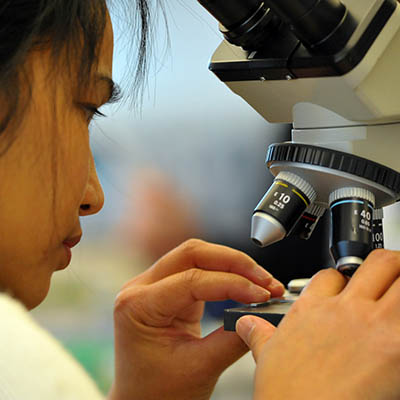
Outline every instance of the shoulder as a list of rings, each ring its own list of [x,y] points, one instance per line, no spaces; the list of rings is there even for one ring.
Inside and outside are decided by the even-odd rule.
[[[94,383],[82,368],[54,337],[36,323],[21,303],[4,294],[0,294],[0,319],[1,323],[0,336],[0,398],[10,400],[26,398],[43,400],[56,398],[60,400],[103,399]]]

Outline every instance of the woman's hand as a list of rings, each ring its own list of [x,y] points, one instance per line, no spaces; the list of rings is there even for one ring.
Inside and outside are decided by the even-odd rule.
[[[285,288],[253,260],[243,253],[226,247],[207,243],[199,240],[190,240],[166,255],[148,270],[125,285],[117,297],[114,312],[115,326],[116,378],[109,398],[117,400],[201,400],[209,398],[220,374],[231,364],[243,355],[248,349],[236,334],[219,329],[204,338],[201,337],[200,321],[203,315],[204,301],[213,301],[231,299],[244,303],[261,302],[268,300],[270,296],[282,296]]]
[[[276,330],[266,322],[255,317],[242,317],[237,324],[238,333],[250,347],[257,363],[254,400],[309,399],[338,399],[361,400],[400,399],[400,253],[382,250],[377,250],[371,254],[349,282],[338,272],[332,269],[320,272],[313,279]]]

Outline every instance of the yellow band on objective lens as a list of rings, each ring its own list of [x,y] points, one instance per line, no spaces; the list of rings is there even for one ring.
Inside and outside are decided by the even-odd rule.
[[[298,192],[294,189],[292,189],[292,193],[293,191],[297,196],[301,198],[308,208],[308,206],[309,204],[303,196]]]
[[[276,182],[275,183],[275,184],[288,188],[288,185],[282,182],[278,181]]]

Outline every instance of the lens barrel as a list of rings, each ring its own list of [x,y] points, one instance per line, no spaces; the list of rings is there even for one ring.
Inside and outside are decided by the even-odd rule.
[[[304,240],[308,240],[311,236],[318,223],[320,219],[324,214],[327,209],[316,204],[311,204],[306,210],[298,221],[293,229],[290,233],[291,236],[296,236]]]
[[[373,245],[374,249],[383,249],[384,247],[384,241],[383,220],[384,215],[383,213],[383,209],[379,208],[381,209],[375,209],[373,215]]]
[[[259,246],[264,247],[283,239],[294,227],[305,211],[316,198],[316,192],[310,184],[300,177],[290,172],[283,171],[278,174],[270,188],[255,209],[252,219],[251,238]]]
[[[344,188],[334,191],[330,196],[331,224],[331,253],[336,263],[336,268],[345,275],[351,276],[368,255],[373,249],[372,231],[375,196],[367,190],[362,188]]]

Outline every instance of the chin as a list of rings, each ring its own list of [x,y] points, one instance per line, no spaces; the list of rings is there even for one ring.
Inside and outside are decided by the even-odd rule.
[[[16,293],[14,297],[23,303],[28,310],[31,310],[35,308],[43,302],[47,296],[50,286],[50,278],[46,280],[44,279],[34,285],[30,286],[30,287]]]

